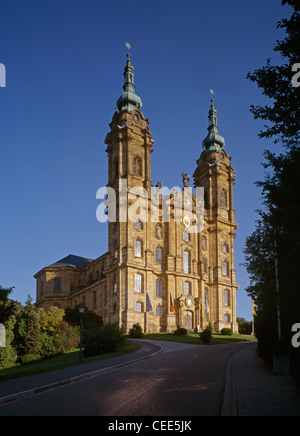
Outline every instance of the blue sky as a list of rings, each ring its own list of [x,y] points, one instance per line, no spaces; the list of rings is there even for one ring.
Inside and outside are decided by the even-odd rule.
[[[6,66],[6,88],[0,88],[0,205],[0,285],[15,286],[13,298],[24,303],[28,294],[35,298],[35,281],[32,276],[43,267],[71,253],[85,257],[96,258],[107,251],[106,225],[96,221],[96,190],[107,183],[107,160],[104,141],[114,112],[116,102],[122,92],[123,72],[126,60],[125,41],[132,43],[131,57],[135,70],[136,91],[143,101],[142,113],[150,119],[150,128],[155,142],[152,157],[152,182],[163,180],[165,187],[181,186],[181,172],[193,174],[202,149],[202,141],[207,134],[210,88],[214,89],[220,132],[226,139],[226,149],[231,156],[237,175],[234,193],[234,201],[239,227],[236,242],[236,258],[237,280],[240,285],[237,298],[237,315],[251,320],[251,302],[244,290],[250,282],[242,265],[245,239],[254,229],[257,209],[261,207],[259,189],[253,184],[264,177],[262,150],[269,148],[279,152],[281,148],[256,136],[264,123],[254,120],[249,110],[251,104],[269,103],[257,87],[246,79],[246,73],[262,66],[269,56],[275,64],[281,60],[271,51],[276,41],[282,37],[281,31],[276,29],[276,22],[291,12],[289,6],[281,7],[281,0],[223,1],[170,0],[135,1],[63,0],[23,1],[11,0],[1,3],[0,30],[0,62]]]

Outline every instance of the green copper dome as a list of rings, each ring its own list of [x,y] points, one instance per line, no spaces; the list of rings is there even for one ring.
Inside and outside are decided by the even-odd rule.
[[[207,136],[203,141],[203,148],[207,150],[208,151],[218,151],[225,146],[225,140],[219,133],[219,128],[217,125],[217,112],[214,106],[214,101],[212,98],[211,103],[211,107],[209,113],[209,125],[208,130],[209,132]]]
[[[140,109],[142,106],[142,101],[140,97],[135,93],[134,76],[134,69],[131,63],[130,58],[130,54],[128,51],[127,58],[127,63],[124,70],[124,83],[123,87],[124,91],[118,100],[116,106],[119,111],[123,111],[126,110],[131,111],[135,109]]]

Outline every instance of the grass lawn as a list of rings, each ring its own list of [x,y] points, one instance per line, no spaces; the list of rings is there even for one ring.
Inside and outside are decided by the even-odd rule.
[[[42,360],[22,365],[21,364],[7,369],[0,369],[0,382],[6,380],[51,371],[61,369],[79,364],[79,349],[67,353],[52,357]],[[83,359],[82,365],[95,361],[102,360],[136,351],[140,346],[127,340],[120,350],[116,352]]]
[[[203,345],[202,341],[200,340],[199,333],[195,334],[196,333],[189,333],[183,336],[177,336],[172,333],[147,333],[143,335],[143,339],[149,339],[165,341],[185,343],[190,344],[194,344]],[[232,343],[237,342],[256,341],[254,337],[237,334],[233,334],[232,336],[224,336],[218,333],[213,333],[213,338],[210,345],[214,345]]]

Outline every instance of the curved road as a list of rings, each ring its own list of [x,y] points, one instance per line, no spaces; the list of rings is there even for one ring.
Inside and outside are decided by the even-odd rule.
[[[226,368],[234,353],[246,346],[250,347],[254,345],[241,343],[212,346],[197,346],[159,342],[164,348],[164,352],[155,355],[147,359],[112,370],[96,377],[7,404],[0,406],[0,416],[213,416],[220,415],[226,376]]]

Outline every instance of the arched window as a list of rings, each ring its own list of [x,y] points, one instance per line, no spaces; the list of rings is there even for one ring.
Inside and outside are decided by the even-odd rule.
[[[163,306],[160,305],[156,307],[156,315],[159,316],[163,316]]]
[[[157,279],[156,282],[156,297],[158,298],[162,298],[163,296],[163,283],[161,279]]]
[[[202,258],[203,268],[203,273],[206,274],[208,273],[208,262],[206,257],[204,257]]]
[[[142,230],[142,222],[138,219],[137,219],[134,224],[135,229],[139,231]]]
[[[184,282],[184,295],[187,296],[191,294],[191,283],[189,282]]]
[[[61,290],[61,280],[60,278],[56,278],[55,281],[55,290],[56,292],[60,292]]]
[[[136,257],[142,257],[142,241],[138,239],[136,241],[135,239],[134,253]]]
[[[228,290],[224,290],[224,306],[227,307],[229,306],[229,292]]]
[[[155,262],[158,263],[162,263],[162,248],[160,247],[156,247],[155,252]]]
[[[229,274],[229,265],[228,261],[224,260],[226,261],[223,261],[222,268],[223,276],[227,276],[228,278]]]
[[[190,238],[190,237],[189,233],[185,230],[183,232],[183,239],[185,242],[189,242]]]
[[[137,176],[141,176],[142,174],[142,159],[136,156],[133,160],[133,174]]]
[[[227,243],[224,243],[222,246],[222,250],[224,254],[225,252],[225,254],[229,252],[229,247]]]
[[[113,293],[116,294],[118,289],[118,278],[116,274],[114,277],[114,280]]]
[[[190,252],[186,250],[183,253],[183,270],[185,274],[190,274]]]
[[[135,274],[135,289],[134,287],[135,292],[140,293],[142,293],[142,275],[138,273],[139,274]]]
[[[224,317],[224,323],[230,323],[230,316],[227,314],[225,314]]]
[[[227,192],[224,188],[221,190],[220,203],[221,207],[227,207]]]

